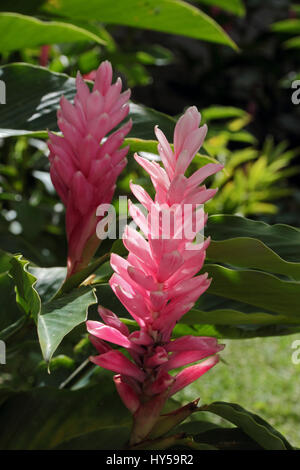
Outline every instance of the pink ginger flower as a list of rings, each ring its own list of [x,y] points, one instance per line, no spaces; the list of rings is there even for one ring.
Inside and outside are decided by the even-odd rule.
[[[134,421],[131,444],[138,443],[148,435],[156,422],[167,399],[200,377],[218,362],[217,352],[223,349],[215,338],[186,336],[171,341],[172,330],[181,317],[191,309],[199,297],[207,290],[211,281],[206,274],[196,275],[203,266],[209,239],[199,244],[192,243],[196,233],[204,227],[207,218],[200,206],[214,195],[216,190],[200,186],[204,179],[220,170],[222,165],[209,163],[189,177],[184,175],[191,161],[203,143],[207,130],[205,125],[199,128],[201,116],[195,107],[190,107],[175,125],[173,152],[164,134],[156,127],[155,132],[159,142],[158,149],[164,168],[157,163],[135,155],[136,161],[149,173],[156,192],[154,201],[142,187],[132,184],[130,189],[147,211],[147,216],[135,205],[129,203],[129,211],[134,221],[143,234],[127,226],[124,233],[123,242],[129,253],[127,260],[113,253],[111,257],[111,264],[115,272],[110,280],[110,285],[119,299],[137,323],[140,329],[131,333],[113,312],[99,306],[99,313],[104,322],[88,321],[87,326],[91,340],[100,355],[90,358],[95,364],[118,373],[114,377],[115,384],[121,398],[134,417]],[[110,348],[108,341],[126,349],[132,360],[128,359],[120,351]],[[170,371],[197,362],[174,375]],[[171,226],[164,225],[163,219],[171,220]]]
[[[106,61],[101,64],[96,73],[94,86],[91,93],[79,72],[76,79],[77,91],[73,105],[63,96],[60,103],[61,107],[57,114],[59,127],[64,137],[49,132],[50,166],[50,172],[52,181],[61,199],[66,207],[66,228],[68,243],[67,277],[86,267],[100,244],[100,240],[96,237],[96,226],[100,219],[96,214],[96,210],[99,205],[111,202],[115,190],[116,180],[127,163],[126,156],[129,147],[119,149],[125,137],[130,130],[132,125],[130,121],[104,139],[128,114],[130,90],[121,93],[122,83],[120,78],[112,85],[112,65]]]

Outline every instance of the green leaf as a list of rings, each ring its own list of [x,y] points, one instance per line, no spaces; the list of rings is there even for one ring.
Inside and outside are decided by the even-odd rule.
[[[214,241],[219,241],[226,240],[238,237],[254,238],[259,240],[272,250],[279,256],[286,261],[300,263],[300,230],[297,228],[281,224],[269,225],[260,221],[256,221],[237,216],[225,215],[215,215],[208,218],[208,223],[206,229],[206,233],[210,235]]]
[[[228,106],[211,106],[208,108],[206,108],[202,110],[202,115],[203,119],[207,121],[224,119],[233,118],[243,118],[249,114],[244,111],[244,110],[239,108]]]
[[[23,449],[47,449],[60,448],[65,449],[69,448],[78,449],[122,449],[128,440],[131,421],[129,413],[121,401],[114,387],[113,381],[105,375],[96,386],[81,389],[76,391],[60,390],[44,387],[24,392],[14,393],[10,397],[6,397],[5,402],[0,409],[0,425],[6,431],[1,433],[0,440],[0,449],[10,450]]]
[[[38,318],[38,335],[44,359],[48,362],[51,360],[53,354],[65,336],[77,326],[82,323],[87,319],[87,315],[88,307],[96,303],[97,299],[95,295],[94,290],[89,287],[81,287],[59,298],[43,304],[41,313]]]
[[[16,301],[15,283],[13,278],[9,275],[9,271],[12,267],[10,262],[13,257],[13,255],[0,250],[0,296],[1,300],[0,323],[0,339],[5,341],[18,330],[21,329],[26,320],[19,307]]]
[[[243,3],[243,0],[229,0],[231,1],[225,0],[196,0],[198,3],[202,3],[209,6],[215,6],[219,7],[223,10],[237,15],[240,16],[244,16],[246,12],[245,7]]]
[[[65,279],[67,270],[63,267],[50,267],[48,268],[34,267],[30,266],[29,270],[37,279],[35,287],[43,303],[50,300],[56,293],[59,289]]]
[[[259,325],[224,325],[196,324],[188,325],[180,322],[175,327],[173,331],[173,337],[176,338],[188,335],[199,336],[205,336],[214,337],[220,339],[243,339],[289,335],[299,333],[300,329],[300,326],[297,327],[284,324],[275,325],[277,324]],[[124,320],[125,324],[128,320]]]
[[[291,38],[284,42],[284,46],[287,48],[299,48],[300,46],[300,19],[286,19],[288,20],[284,20],[274,23],[271,27],[272,30],[279,33],[290,34],[298,34],[298,36]]]
[[[261,241],[253,238],[243,238],[239,237],[221,241],[212,241],[207,251],[207,257],[210,261],[228,264],[239,267],[260,269],[267,272],[281,274],[294,279],[300,281],[300,263],[296,263],[288,262],[283,259]]]
[[[24,312],[26,316],[32,316],[32,317],[36,323],[41,309],[41,301],[39,296],[35,288],[35,285],[37,280],[35,276],[30,273],[27,269],[29,261],[23,258],[22,255],[16,255],[10,259],[11,267],[9,274],[12,278],[15,284],[16,299],[17,303]]]
[[[207,421],[199,421],[198,419],[185,423],[178,427],[176,431],[185,433],[193,438],[194,442],[214,446],[216,450],[262,450],[262,447],[248,436],[242,429],[222,427]]]
[[[19,64],[11,64],[0,68],[0,79],[4,81],[6,85],[6,97],[7,104],[2,106],[1,110],[0,125],[1,130],[0,135],[2,137],[31,134],[43,137],[47,137],[46,129],[56,130],[56,111],[58,107],[61,96],[64,95],[69,99],[73,98],[75,90],[75,79],[62,74],[53,73],[44,68],[27,64],[17,63]]]
[[[292,449],[292,447],[286,439],[282,435],[259,416],[248,411],[238,405],[224,402],[215,402],[211,404],[201,407],[202,411],[207,411],[213,413],[234,424],[244,431],[249,436],[266,450],[283,450]]]
[[[113,0],[91,0],[87,3],[84,3],[80,0],[60,0],[60,3],[48,3],[43,9],[47,12],[73,19],[88,20],[97,20],[109,24],[117,24],[153,30],[205,40],[226,45],[227,45],[237,50],[237,46],[226,33],[217,23],[197,8],[180,0],[148,0],[146,3],[139,0]]]
[[[300,48],[300,36],[296,36],[296,37],[290,39],[284,42],[284,46],[287,48]]]
[[[300,319],[299,305],[300,283],[288,281],[284,281],[270,274],[258,271],[242,270],[239,271],[216,265],[205,264],[204,270],[214,279],[207,292],[217,295],[242,302],[276,313],[287,316],[296,323],[299,323]]]
[[[232,309],[221,309],[208,311],[204,311],[197,308],[193,308],[185,315],[181,318],[180,323],[194,326],[199,324],[208,325],[206,324],[217,325],[261,325],[284,324],[289,324],[287,323],[295,324],[295,319],[284,315],[276,315],[264,312],[259,312],[245,313],[245,312]]]
[[[5,52],[18,50],[37,46],[41,46],[45,44],[53,44],[80,41],[93,41],[102,44],[106,43],[100,37],[84,29],[71,24],[60,22],[45,22],[35,18],[15,13],[0,13],[0,27],[1,31],[0,44],[0,52]]]
[[[290,33],[288,34],[300,33],[300,19],[286,19],[272,24],[271,29],[276,32],[283,33]]]

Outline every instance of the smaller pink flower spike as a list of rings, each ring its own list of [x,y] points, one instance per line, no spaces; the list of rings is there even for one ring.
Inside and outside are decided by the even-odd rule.
[[[129,104],[130,90],[121,93],[122,83],[119,79],[112,85],[112,65],[105,60],[94,74],[95,82],[91,92],[79,73],[76,79],[77,92],[72,105],[63,95],[60,103],[61,107],[57,114],[59,127],[64,137],[49,132],[50,173],[53,184],[66,208],[66,228],[68,243],[67,278],[87,266],[98,247],[100,242],[96,235],[96,227],[101,218],[96,216],[96,210],[99,205],[111,202],[114,193],[117,178],[126,165],[126,155],[129,147],[120,148],[132,125],[130,120],[115,132],[111,133],[103,143],[103,138],[122,122],[129,112]]]
[[[121,359],[122,352],[101,351],[102,346],[97,348],[100,353],[93,361],[105,368],[118,371],[115,381],[120,397],[133,415],[134,422],[130,444],[136,444],[146,438],[157,421],[167,399],[200,377],[218,362],[218,353],[224,346],[219,344],[215,338],[186,336],[171,341],[172,330],[178,322],[194,305],[197,300],[208,288],[211,282],[206,273],[198,274],[203,266],[207,248],[210,242],[209,238],[197,245],[193,244],[196,233],[204,228],[207,216],[199,206],[211,198],[217,192],[200,185],[208,177],[222,169],[222,165],[209,163],[187,178],[185,172],[203,142],[207,130],[205,125],[199,128],[201,117],[196,108],[191,106],[179,120],[174,130],[174,152],[161,130],[156,127],[155,132],[159,142],[158,149],[164,167],[135,155],[135,159],[150,175],[155,191],[154,201],[139,185],[131,184],[132,192],[144,207],[147,215],[130,203],[129,208],[131,216],[144,235],[128,226],[124,231],[123,243],[129,252],[127,261],[114,253],[111,257],[111,265],[115,272],[110,280],[112,289],[139,326],[139,330],[129,334],[123,330],[113,313],[100,308],[99,312],[107,326],[97,322],[87,322],[88,331],[99,340],[104,340],[126,348],[131,357],[133,369],[128,358]],[[188,366],[176,374],[169,371]]]

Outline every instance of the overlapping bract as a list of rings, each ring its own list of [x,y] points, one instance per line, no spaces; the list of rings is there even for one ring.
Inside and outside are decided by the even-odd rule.
[[[130,90],[121,93],[122,83],[120,78],[112,85],[112,68],[110,63],[106,61],[101,64],[96,73],[94,86],[91,92],[79,73],[76,79],[77,91],[73,105],[63,96],[57,114],[59,127],[64,137],[49,133],[50,165],[50,172],[52,181],[61,199],[66,207],[66,228],[68,243],[68,277],[88,265],[100,242],[96,235],[96,225],[99,220],[96,216],[96,209],[100,204],[110,203],[114,193],[116,181],[120,173],[126,165],[126,155],[129,147],[121,148],[124,138],[131,129],[131,120],[112,134],[103,142],[104,137],[116,127],[128,115]]]
[[[206,274],[197,275],[203,264],[209,239],[197,245],[193,242],[196,233],[204,227],[206,220],[202,204],[212,197],[216,190],[210,190],[200,185],[206,177],[220,170],[223,166],[216,164],[208,164],[188,178],[183,175],[206,136],[206,125],[199,128],[200,115],[195,107],[190,107],[178,121],[174,135],[174,152],[161,130],[154,129],[159,142],[158,149],[164,167],[135,155],[137,162],[149,173],[156,192],[154,201],[142,187],[132,184],[130,189],[148,213],[129,203],[129,211],[134,221],[144,235],[130,227],[126,227],[123,240],[129,252],[127,260],[115,254],[111,255],[111,264],[115,272],[110,280],[110,285],[119,299],[141,328],[130,334],[127,328],[114,313],[100,306],[99,311],[104,323],[89,321],[87,327],[93,343],[100,354],[92,359],[96,364],[117,373],[114,379],[120,396],[127,407],[134,415],[133,443],[139,442],[148,434],[157,420],[166,399],[198,378],[218,362],[216,353],[223,348],[214,338],[187,336],[171,341],[172,330],[181,317],[190,310],[200,295],[204,293],[211,283]],[[111,348],[106,342],[111,342],[128,350],[133,362],[118,351]],[[171,375],[169,371],[202,360],[206,360],[184,369],[176,375]]]

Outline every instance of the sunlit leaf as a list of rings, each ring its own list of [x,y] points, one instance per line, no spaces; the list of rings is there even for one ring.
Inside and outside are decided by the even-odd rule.
[[[87,318],[87,312],[89,306],[96,303],[97,299],[93,290],[89,287],[81,287],[59,298],[43,304],[41,312],[38,318],[38,335],[44,359],[49,362],[53,354],[65,336],[78,325],[84,322]]]
[[[145,3],[138,0],[113,0],[91,0],[87,3],[84,3],[80,0],[60,0],[58,3],[54,2],[47,3],[44,10],[53,14],[75,19],[98,20],[104,23],[111,24],[118,24],[187,36],[227,45],[236,48],[236,45],[223,29],[211,18],[197,8],[180,0],[149,0]]]
[[[54,44],[67,42],[84,41],[93,41],[101,44],[105,43],[100,37],[88,31],[71,24],[60,22],[47,22],[28,16],[22,15],[15,13],[0,13],[0,27],[1,31],[0,44],[0,52],[10,51],[39,46],[46,44]]]

